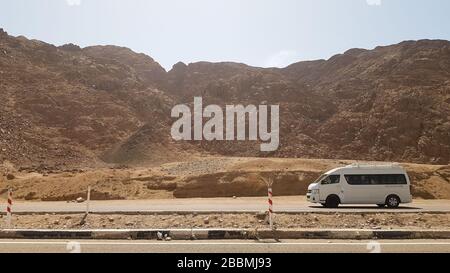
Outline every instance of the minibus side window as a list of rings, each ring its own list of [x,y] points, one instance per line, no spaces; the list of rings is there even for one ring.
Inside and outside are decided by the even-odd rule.
[[[401,174],[388,174],[384,175],[345,175],[345,178],[349,185],[406,185],[407,181],[405,175]]]
[[[340,175],[331,175],[322,180],[321,184],[323,185],[338,184],[340,183]]]

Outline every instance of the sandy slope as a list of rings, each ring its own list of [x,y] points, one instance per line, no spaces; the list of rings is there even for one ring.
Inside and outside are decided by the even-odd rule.
[[[5,198],[7,187],[13,187],[15,199],[54,201],[69,201],[81,196],[85,196],[87,187],[92,185],[92,198],[98,200],[175,198],[204,197],[257,196],[265,196],[267,189],[260,176],[271,177],[275,180],[274,191],[281,195],[304,195],[309,184],[323,172],[338,166],[346,165],[354,162],[345,160],[301,159],[272,159],[250,158],[216,157],[206,157],[183,162],[170,163],[155,167],[147,168],[143,167],[135,168],[107,168],[75,170],[47,174],[15,172],[16,179],[8,180],[3,176],[0,185],[0,198]],[[437,199],[450,199],[450,165],[436,165],[402,164],[409,172],[413,185],[413,194],[416,198]]]

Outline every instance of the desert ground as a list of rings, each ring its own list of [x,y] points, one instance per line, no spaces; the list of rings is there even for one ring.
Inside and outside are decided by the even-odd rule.
[[[185,214],[123,215],[115,214],[107,215],[91,214],[86,217],[82,214],[40,214],[34,214],[15,216],[13,220],[14,228],[23,229],[149,229],[166,229],[231,228],[260,229],[267,228],[268,222],[266,215],[262,213],[253,214],[249,213],[236,214],[230,213],[222,213],[200,214]],[[413,230],[428,229],[450,229],[450,213],[444,213],[376,213],[372,214],[362,213],[356,213],[348,214],[336,212],[323,214],[319,213],[276,214],[274,218],[275,228],[290,229],[297,228],[312,229],[316,228],[333,229],[337,228],[346,229],[409,229]],[[4,220],[0,222],[0,229],[7,228]]]
[[[33,169],[17,169],[11,164],[3,164],[1,168],[0,185],[0,199],[6,198],[8,188],[13,188],[15,200],[39,201],[74,201],[80,197],[85,199],[88,186],[92,187],[91,200],[134,200],[157,199],[190,198],[239,197],[266,196],[267,188],[261,177],[272,177],[274,181],[274,195],[281,196],[306,195],[307,186],[324,172],[336,167],[354,163],[357,161],[341,160],[256,158],[220,157],[197,157],[187,161],[174,162],[150,167],[115,166],[96,168],[79,168],[67,170]],[[408,172],[412,181],[412,190],[414,198],[425,199],[450,199],[450,165],[430,165],[401,163]]]

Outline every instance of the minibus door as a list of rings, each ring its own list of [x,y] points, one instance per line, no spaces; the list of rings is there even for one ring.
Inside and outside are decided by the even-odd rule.
[[[324,202],[325,200],[326,202],[327,197],[331,195],[338,195],[341,199],[342,201],[342,188],[340,182],[340,175],[330,175],[321,181],[320,190],[320,201]]]

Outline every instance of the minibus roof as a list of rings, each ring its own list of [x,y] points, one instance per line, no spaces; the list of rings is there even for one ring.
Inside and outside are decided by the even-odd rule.
[[[354,171],[355,170],[379,170],[379,171],[383,170],[390,171],[394,170],[404,172],[404,171],[403,167],[396,163],[391,163],[393,164],[383,164],[385,165],[377,164],[372,164],[374,165],[368,164],[354,164],[343,167],[336,168],[331,170],[325,173],[328,175],[341,171],[350,170]]]

